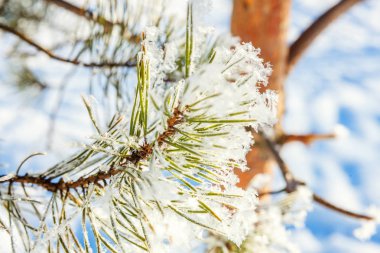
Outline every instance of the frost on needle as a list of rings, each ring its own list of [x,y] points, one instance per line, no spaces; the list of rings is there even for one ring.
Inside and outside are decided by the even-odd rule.
[[[199,43],[195,43],[199,30],[205,37],[204,30],[196,28],[192,20],[192,1],[189,5],[185,38],[169,42],[162,47],[158,40],[160,32],[156,27],[148,27],[143,34],[140,51],[137,55],[136,84],[133,98],[121,115],[115,115],[106,129],[100,128],[89,102],[84,98],[85,105],[97,132],[93,143],[86,145],[81,152],[38,175],[26,176],[24,180],[39,179],[32,182],[50,191],[35,209],[40,219],[37,225],[27,224],[35,229],[22,236],[31,236],[33,242],[23,247],[31,252],[43,252],[69,249],[78,252],[90,252],[94,246],[101,252],[190,252],[196,242],[212,234],[225,237],[239,246],[253,228],[258,219],[256,209],[258,202],[255,189],[244,190],[235,186],[238,181],[233,169],[247,170],[245,157],[254,140],[247,128],[257,129],[271,127],[275,121],[277,96],[272,92],[259,93],[259,87],[266,84],[271,70],[259,56],[259,51],[250,44],[232,43],[225,40],[217,46],[198,48]],[[16,226],[11,222],[6,225],[11,235],[16,235]],[[18,201],[2,200],[10,202],[14,210],[20,207]]]

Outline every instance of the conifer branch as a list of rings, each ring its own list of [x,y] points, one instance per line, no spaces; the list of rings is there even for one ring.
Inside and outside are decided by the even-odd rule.
[[[131,61],[123,62],[117,63],[119,62],[102,62],[98,63],[94,62],[83,62],[78,60],[65,58],[57,55],[52,52],[48,49],[42,46],[27,36],[11,27],[6,25],[7,24],[0,23],[0,29],[6,32],[10,33],[14,35],[34,48],[40,52],[46,55],[52,59],[59,61],[85,67],[95,68],[110,67],[108,68],[117,67],[132,67],[136,66],[136,63]]]
[[[59,182],[53,182],[52,179],[39,176],[34,176],[26,174],[22,176],[18,175],[6,178],[8,176],[0,174],[0,184],[7,183],[13,184],[11,183],[31,184],[40,186],[51,192],[66,191],[77,188],[88,188],[91,184],[102,185],[99,183],[125,171],[116,167],[122,167],[128,163],[136,164],[150,156],[153,151],[153,147],[154,143],[142,145],[140,148],[132,151],[130,156],[126,157],[118,166],[113,165],[107,172],[101,171],[88,177],[82,177],[75,181],[65,181],[61,178]],[[156,142],[160,146],[164,143],[166,139],[173,135],[176,131],[175,127],[183,121],[183,113],[177,108],[175,108],[172,116],[167,121],[168,128],[158,136]],[[1,178],[5,178],[3,181]]]
[[[287,68],[286,72],[289,73],[292,69],[309,47],[322,32],[338,18],[345,13],[352,7],[356,4],[361,2],[364,0],[342,0],[328,10],[310,25],[298,38],[289,48],[288,61]]]
[[[96,15],[91,11],[87,9],[83,9],[63,0],[46,0],[46,2],[53,4],[66,10],[76,15],[84,18],[91,21],[94,21],[107,27],[107,28],[111,28],[114,24],[114,23],[101,16]]]
[[[121,26],[124,30],[126,25],[120,22],[113,22],[102,16],[88,9],[81,8],[66,1],[62,0],[45,0],[45,1],[58,7],[60,7],[80,17],[82,17],[90,21],[96,22],[104,27],[104,31],[107,33],[111,32],[114,26]],[[141,37],[137,34],[130,34],[127,39],[131,42],[137,43],[141,42]]]

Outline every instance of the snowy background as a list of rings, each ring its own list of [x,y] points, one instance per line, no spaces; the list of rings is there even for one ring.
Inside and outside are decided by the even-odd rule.
[[[288,133],[332,133],[337,125],[343,125],[350,131],[349,136],[335,140],[319,142],[307,147],[298,143],[288,144],[283,150],[283,156],[297,176],[309,183],[314,191],[337,204],[352,210],[363,211],[371,204],[380,206],[380,50],[380,0],[369,0],[356,6],[322,34],[292,72],[286,84],[287,110],[284,125]],[[54,109],[61,103],[56,125],[52,150],[48,156],[33,159],[26,167],[30,169],[42,169],[67,155],[78,142],[84,139],[92,133],[91,125],[79,95],[86,92],[88,73],[84,70],[77,73],[66,83],[63,101],[58,101],[64,75],[72,71],[72,67],[43,57],[37,57],[30,59],[33,70],[40,74],[53,88],[41,93],[28,91],[20,93],[13,88],[11,78],[5,75],[13,66],[7,58],[13,36],[0,36],[0,163],[5,166],[0,167],[1,174],[13,171],[23,158],[33,152],[47,150],[47,143],[51,141],[46,137],[50,127],[49,120]],[[357,252],[376,253],[380,252],[380,232],[369,242],[360,242],[352,236],[352,230],[359,225],[356,221],[316,206],[314,210],[307,218],[307,228],[294,233],[294,239],[301,247],[304,252],[317,252],[326,253],[339,252],[352,253]],[[334,0],[296,0],[293,4],[289,42],[293,41],[321,12],[338,1]],[[228,31],[232,4],[230,0],[214,0],[214,7],[208,21],[220,31]],[[48,46],[50,39],[42,30],[37,39]]]

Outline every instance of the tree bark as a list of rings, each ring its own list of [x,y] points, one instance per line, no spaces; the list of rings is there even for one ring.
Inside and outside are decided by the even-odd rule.
[[[234,0],[234,4],[231,22],[231,31],[234,35],[238,36],[245,42],[251,42],[256,47],[261,49],[261,55],[265,61],[271,63],[273,70],[268,86],[262,88],[262,91],[269,89],[276,90],[279,95],[278,115],[280,121],[284,111],[284,98],[283,87],[287,65],[288,50],[287,39],[288,26],[290,13],[291,0]],[[270,162],[268,154],[260,144],[260,140],[256,138],[259,145],[255,145],[255,148],[250,151],[247,156],[247,162],[250,170],[244,173],[236,172],[240,178],[239,186],[246,187],[249,183],[254,175],[261,173],[270,173]],[[280,124],[275,128],[280,131]]]

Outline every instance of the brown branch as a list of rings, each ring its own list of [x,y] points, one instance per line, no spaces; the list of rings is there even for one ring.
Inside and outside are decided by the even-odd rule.
[[[100,15],[96,14],[90,10],[81,8],[77,6],[63,0],[44,0],[47,2],[55,5],[56,6],[60,7],[76,15],[84,18],[90,21],[93,21],[103,26],[106,33],[110,33],[111,32],[113,27],[116,26],[121,26],[125,29],[125,24],[118,22],[113,22]],[[141,37],[137,34],[132,33],[127,35],[127,40],[134,43],[138,43],[141,41]]]
[[[286,183],[286,187],[279,191],[273,192],[276,193],[284,192],[290,193],[296,191],[299,185],[305,185],[305,183],[296,179],[293,174],[284,161],[277,150],[275,144],[266,136],[262,132],[262,136],[266,143],[269,149],[277,163],[280,169],[284,179]],[[324,199],[317,194],[313,193],[313,200],[323,206],[329,209],[345,215],[357,219],[371,220],[375,219],[373,217],[353,212],[337,206],[334,204]],[[271,194],[270,192],[266,194]]]
[[[260,198],[265,196],[268,195],[274,195],[282,193],[287,192],[286,186],[285,188],[277,190],[271,191],[264,191],[258,192],[258,195]]]
[[[337,206],[329,202],[318,195],[314,193],[313,194],[313,200],[323,206],[336,212],[344,214],[344,215],[359,219],[368,220],[373,220],[374,218],[370,216],[366,215],[360,214],[353,212],[347,210]]]
[[[51,192],[63,191],[79,187],[88,188],[89,185],[94,184],[105,179],[107,179],[114,175],[121,173],[123,171],[113,168],[112,168],[107,172],[99,172],[89,177],[85,178],[81,178],[75,181],[70,182],[66,182],[61,179],[60,181],[56,183],[51,181],[51,179],[41,177],[37,176],[32,176],[27,174],[23,176],[16,176],[8,180],[2,181],[1,183],[7,183],[5,182],[14,183],[31,184],[40,186]]]
[[[95,68],[108,67],[132,67],[136,65],[136,63],[129,61],[121,63],[110,62],[106,62],[96,63],[92,62],[88,63],[82,62],[78,60],[73,59],[69,59],[59,56],[56,55],[48,49],[47,49],[35,42],[30,38],[14,29],[2,23],[0,23],[0,29],[14,35],[31,46],[38,50],[38,51],[43,53],[51,58],[62,62],[69,63],[80,66]]]
[[[115,168],[113,165],[107,172],[100,171],[95,174],[88,177],[79,178],[78,180],[74,181],[67,182],[62,179],[57,182],[52,182],[52,179],[39,176],[33,176],[28,174],[21,176],[17,175],[4,180],[0,182],[0,184],[5,183],[13,184],[11,183],[31,184],[40,186],[51,192],[66,191],[77,188],[88,188],[91,184],[95,184],[101,186],[100,182],[104,182],[104,180],[108,179],[115,175],[122,173],[124,170]],[[166,130],[158,136],[157,141],[157,145],[161,146],[168,137],[172,136],[175,132],[175,126],[183,122],[183,113],[176,108],[173,113],[173,114],[167,121],[168,126]],[[145,144],[138,149],[131,152],[131,155],[126,158],[119,166],[123,167],[127,162],[135,164],[139,163],[140,161],[148,158],[152,154],[153,150],[153,146],[155,143],[150,144]],[[4,175],[0,175],[0,178],[7,177]]]
[[[308,145],[316,141],[321,140],[333,139],[337,137],[335,133],[330,133],[326,134],[315,134],[297,135],[287,134],[283,134],[277,138],[276,143],[280,144],[281,145],[291,142],[295,142],[295,141],[303,143],[307,145]]]
[[[346,12],[353,6],[358,3],[364,0],[341,0],[340,2],[332,7],[328,10],[310,25],[289,48],[288,61],[287,68],[286,72],[289,73],[291,70],[308,48],[321,33],[331,24],[339,17]]]
[[[295,191],[299,182],[296,180],[293,174],[284,161],[280,156],[280,155],[276,148],[274,143],[266,136],[262,132],[262,136],[265,142],[265,143],[273,156],[280,169],[282,175],[286,183],[286,190],[287,192],[291,192]]]
[[[46,2],[51,3],[68,11],[78,16],[80,16],[88,20],[93,21],[94,21],[107,27],[108,28],[110,28],[115,24],[101,16],[95,15],[92,11],[85,9],[80,8],[70,3],[63,0],[45,0]]]

